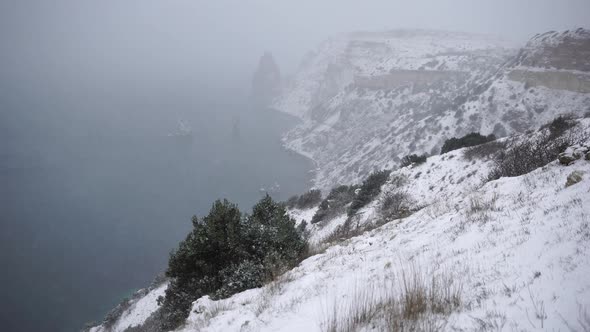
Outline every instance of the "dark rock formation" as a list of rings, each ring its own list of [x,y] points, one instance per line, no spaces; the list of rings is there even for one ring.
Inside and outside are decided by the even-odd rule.
[[[266,52],[261,58],[257,69],[253,77],[251,98],[255,105],[261,107],[269,106],[273,99],[277,97],[281,91],[281,76],[279,68],[270,52]]]

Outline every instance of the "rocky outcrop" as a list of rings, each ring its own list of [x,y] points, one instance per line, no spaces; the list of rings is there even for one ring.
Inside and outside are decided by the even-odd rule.
[[[558,32],[552,31],[537,35],[531,39],[523,49],[517,60],[519,65],[527,67],[549,69],[558,69],[590,72],[590,30],[580,28],[576,30],[569,30],[562,32]]]
[[[270,52],[266,52],[261,58],[257,69],[253,77],[251,97],[256,106],[265,107],[270,105],[274,98],[275,98],[281,93],[281,76],[279,68]]]
[[[578,183],[582,181],[583,177],[583,173],[580,171],[574,171],[568,175],[565,186],[568,187]]]
[[[566,166],[571,164],[577,160],[584,158],[590,153],[590,147],[583,145],[576,145],[567,148],[563,153],[559,154],[558,159],[561,164]]]

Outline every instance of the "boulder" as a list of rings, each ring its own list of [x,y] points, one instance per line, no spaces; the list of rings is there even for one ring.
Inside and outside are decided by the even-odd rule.
[[[587,154],[590,152],[588,146],[582,145],[573,145],[575,146],[568,147],[563,153],[559,154],[558,159],[560,163],[567,166],[586,155],[585,159],[589,160]]]
[[[579,183],[583,178],[583,173],[580,171],[574,171],[569,175],[568,175],[565,186],[568,187],[575,184]]]

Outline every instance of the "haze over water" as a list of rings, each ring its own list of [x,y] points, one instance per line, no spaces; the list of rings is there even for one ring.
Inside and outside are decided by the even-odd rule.
[[[145,286],[165,268],[169,252],[189,232],[191,215],[204,216],[216,198],[228,198],[246,212],[261,197],[260,188],[280,184],[280,192],[273,194],[279,200],[309,188],[309,161],[283,150],[279,135],[295,122],[279,113],[248,108],[246,99],[232,99],[220,95],[224,90],[193,90],[189,87],[176,89],[176,93],[143,90],[138,97],[122,98],[90,122],[77,119],[73,111],[71,116],[60,117],[62,130],[51,128],[51,118],[47,123],[18,117],[5,118],[3,122],[12,121],[11,128],[21,128],[3,135],[0,162],[2,229],[0,241],[3,271],[0,275],[3,329],[11,331],[77,331],[87,321],[98,320],[124,297]],[[53,104],[54,109],[41,107],[34,113],[63,113],[64,109],[84,109],[85,104]],[[179,118],[192,127],[192,139],[167,136],[176,131]],[[6,95],[11,104],[3,106],[26,113],[28,107]],[[117,110],[127,115],[116,122]],[[98,101],[90,98],[85,102],[92,104]]]

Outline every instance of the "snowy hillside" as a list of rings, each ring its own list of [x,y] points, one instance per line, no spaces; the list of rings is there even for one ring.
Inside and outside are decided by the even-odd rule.
[[[339,183],[354,183],[373,170],[395,167],[403,156],[412,153],[436,153],[446,139],[473,131],[504,136],[534,128],[565,112],[582,114],[590,109],[589,83],[590,32],[580,29],[570,32],[537,36],[519,52],[515,44],[485,36],[459,33],[418,30],[403,30],[375,33],[363,32],[338,36],[323,43],[317,51],[308,55],[293,79],[273,105],[277,109],[300,117],[304,122],[286,135],[284,139],[286,146],[316,161],[318,167],[315,180],[318,187],[325,189]]]
[[[441,330],[477,331],[484,330],[503,331],[564,330],[587,331],[590,324],[590,224],[590,118],[585,118],[566,133],[578,141],[576,161],[565,160],[566,166],[556,160],[527,174],[487,182],[487,176],[494,165],[494,144],[482,149],[462,149],[431,157],[423,164],[405,167],[391,173],[379,196],[353,217],[355,228],[367,230],[326,244],[325,239],[347,219],[346,214],[313,225],[310,239],[318,251],[298,266],[264,287],[243,292],[217,302],[205,296],[194,302],[191,313],[182,331],[392,331],[401,327],[432,331]],[[115,330],[140,323],[158,308],[155,299],[163,288],[153,290],[120,317]],[[405,218],[390,220],[384,216],[381,207],[387,196],[401,193],[415,213]],[[317,208],[291,211],[292,216],[310,221]],[[529,142],[542,133],[535,133],[513,138],[510,142]]]

